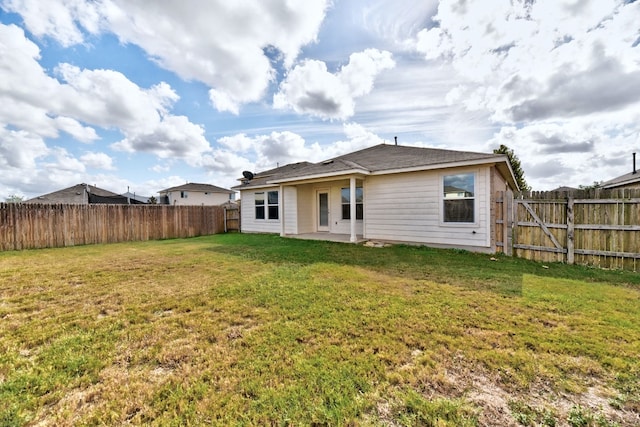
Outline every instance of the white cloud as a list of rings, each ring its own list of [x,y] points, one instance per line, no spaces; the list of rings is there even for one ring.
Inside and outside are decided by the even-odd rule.
[[[113,144],[113,148],[129,152],[150,152],[160,157],[182,159],[191,164],[197,164],[199,156],[211,150],[202,126],[193,123],[185,116],[171,115],[171,109],[179,97],[167,83],[162,82],[145,89],[135,84],[120,72],[101,69],[92,70],[65,63],[59,64],[54,71],[61,80],[49,76],[39,63],[40,55],[38,47],[25,37],[24,31],[17,26],[0,24],[0,103],[12,107],[0,109],[0,132],[2,136],[0,148],[0,164],[15,175],[11,182],[21,181],[27,188],[35,180],[48,183],[42,172],[34,173],[38,169],[47,169],[47,174],[61,174],[51,182],[67,183],[73,179],[80,179],[86,175],[85,165],[110,170],[114,168],[112,159],[105,153],[86,155],[79,161],[60,149],[48,149],[46,140],[55,143],[63,131],[76,141],[90,143],[100,138],[94,126],[109,130],[119,131],[125,138]]]
[[[17,27],[0,25],[0,29],[10,44],[1,60],[0,98],[7,97],[16,107],[0,111],[0,123],[10,124],[44,137],[58,137],[58,129],[67,132],[79,141],[89,142],[98,139],[95,129],[81,124],[86,123],[108,129],[117,128],[127,137],[117,146],[130,152],[138,149],[157,153],[161,156],[187,157],[208,150],[209,146],[203,136],[203,127],[192,123],[184,116],[172,116],[169,111],[179,98],[176,92],[167,84],[162,82],[147,89],[139,87],[120,72],[101,69],[91,70],[64,63],[56,66],[56,73],[63,79],[62,83],[47,75],[38,62],[39,54],[36,45],[26,39],[22,30]],[[25,69],[19,73],[12,68],[19,63]]]
[[[100,139],[94,128],[84,126],[76,120],[68,117],[59,116],[52,120],[56,123],[56,127],[64,131],[70,135],[76,140],[83,142],[91,142],[95,140]]]
[[[59,131],[63,130],[83,142],[89,142],[98,138],[94,129],[84,126],[75,118],[71,117],[61,110],[59,102],[63,88],[58,81],[48,76],[38,62],[40,55],[39,48],[32,42],[26,38],[22,29],[14,25],[6,25],[0,24],[0,101],[3,105],[12,107],[0,109],[0,125],[10,125],[27,132],[43,137],[55,138],[59,136]]]
[[[210,173],[215,173],[226,177],[225,181],[236,180],[240,171],[250,168],[252,166],[252,162],[246,158],[235,153],[229,150],[217,149],[210,153],[203,156],[198,160],[197,165]]]
[[[527,112],[534,120],[558,114],[583,115],[594,111],[625,107],[637,102],[640,91],[640,75],[637,71],[640,52],[632,46],[638,36],[636,23],[640,20],[640,4],[626,4],[611,0],[581,2],[579,7],[572,2],[552,1],[524,2],[467,2],[441,1],[436,19],[440,26],[421,31],[417,36],[416,49],[424,54],[427,59],[448,59],[466,83],[460,86],[454,99],[465,103],[466,107],[494,110],[496,121],[521,121],[529,118]],[[606,81],[626,82],[621,86],[615,87]]]
[[[50,151],[53,157],[53,161],[45,162],[44,165],[47,170],[54,171],[59,174],[74,174],[84,173],[86,170],[85,166],[81,161],[70,154],[63,148],[59,147],[55,147]]]
[[[525,171],[538,186],[548,189],[561,185],[591,184],[595,178],[605,179],[621,174],[615,171],[618,157],[631,150],[636,125],[640,117],[640,51],[637,47],[640,3],[611,0],[576,2],[569,1],[465,2],[442,0],[439,6],[435,27],[422,30],[415,39],[415,48],[431,63],[446,61],[455,71],[460,84],[450,90],[447,99],[452,105],[462,105],[469,111],[485,112],[498,130],[486,146],[503,143],[512,148],[521,158]],[[555,165],[557,173],[550,173],[549,165]]]
[[[387,0],[361,0],[357,2],[363,24],[367,29],[383,38],[397,41],[401,41],[414,35],[434,13],[437,10],[438,0],[422,0],[418,2],[414,0],[395,0],[391,2]]]
[[[186,116],[165,116],[151,129],[134,129],[124,130],[125,138],[111,145],[114,150],[129,152],[150,152],[161,158],[172,159],[176,158],[183,159],[192,164],[197,164],[199,156],[211,150],[210,146],[204,135],[204,130],[202,126],[191,123]]]
[[[169,163],[165,163],[161,164],[157,164],[148,169],[156,173],[162,173],[167,172],[171,170],[171,167]]]
[[[178,98],[176,94],[166,89],[167,84],[162,84],[160,89],[153,87],[148,91],[139,87],[121,73],[113,70],[92,70],[84,69],[68,64],[59,64],[57,71],[67,84],[62,88],[61,109],[73,116],[82,118],[83,121],[97,124],[104,128],[116,127],[126,131],[143,129],[147,131],[153,130],[161,121],[161,113],[166,112],[166,105]]]
[[[83,42],[84,38],[83,32],[76,23],[77,19],[81,21],[84,28],[94,33],[97,31],[99,17],[94,4],[80,0],[49,1],[45,8],[40,0],[5,0],[3,6],[7,10],[19,13],[23,16],[26,25],[33,34],[37,37],[50,36],[54,38],[62,45],[66,47]]]
[[[355,113],[355,99],[369,93],[373,88],[373,84],[376,77],[381,71],[393,68],[395,63],[390,52],[373,49],[368,49],[362,52],[352,54],[348,64],[344,66],[335,74],[329,72],[324,62],[315,60],[308,60],[293,68],[281,84],[278,93],[274,95],[274,107],[281,109],[291,108],[298,113],[309,114],[326,119],[347,119]]]
[[[91,152],[87,152],[80,157],[80,160],[87,166],[93,168],[107,170],[114,170],[113,159],[105,153]]]
[[[45,9],[38,0],[13,0],[6,2],[5,7],[22,15],[29,30],[39,37],[50,36],[65,46],[84,42],[83,30],[90,33],[111,32],[123,42],[135,44],[145,50],[148,55],[161,66],[176,73],[184,79],[201,81],[211,88],[211,100],[219,110],[237,113],[243,103],[258,101],[264,94],[274,75],[274,70],[264,49],[271,47],[281,53],[285,66],[290,67],[303,45],[314,42],[328,6],[327,0],[290,0],[230,2],[219,0],[200,0],[189,5],[173,2],[109,0],[96,1],[64,0],[49,0]]]
[[[484,150],[489,151],[503,144],[513,149],[521,161],[527,181],[536,183],[536,189],[548,190],[565,185],[576,187],[591,184],[595,181],[608,180],[621,174],[620,167],[630,163],[630,153],[637,150],[637,133],[630,129],[623,130],[616,135],[609,134],[597,124],[583,123],[538,123],[524,127],[504,126],[485,145]]]
[[[316,142],[308,143],[299,135],[292,132],[273,132],[267,135],[257,135],[253,137],[242,134],[224,138],[218,141],[227,148],[223,150],[218,150],[210,156],[205,156],[205,164],[211,171],[225,173],[227,182],[232,178],[236,179],[240,176],[232,176],[242,170],[258,172],[275,168],[286,164],[304,161],[316,162],[339,156],[353,151],[379,144],[384,142],[381,138],[357,123],[348,123],[343,125],[343,130],[347,139],[325,145],[321,145]]]
[[[26,170],[31,171],[36,168],[36,160],[45,156],[50,152],[42,138],[28,132],[20,130],[9,130],[4,127],[0,127],[0,170],[4,171],[0,176],[7,174],[16,175],[16,171]],[[19,171],[18,175],[23,175]]]

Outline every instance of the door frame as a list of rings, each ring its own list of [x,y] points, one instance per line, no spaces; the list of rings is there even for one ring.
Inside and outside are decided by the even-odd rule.
[[[330,188],[323,188],[321,189],[316,189],[316,198],[315,196],[316,204],[316,210],[315,208],[316,219],[315,223],[317,232],[330,232],[330,228],[331,224],[330,215],[331,210],[330,207]],[[320,194],[327,194],[327,226],[320,226],[320,217],[321,219],[320,210]]]

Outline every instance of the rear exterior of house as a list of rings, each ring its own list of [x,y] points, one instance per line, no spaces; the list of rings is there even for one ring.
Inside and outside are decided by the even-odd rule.
[[[387,145],[380,145],[316,164],[293,164],[257,175],[237,187],[241,193],[242,232],[278,233],[283,236],[313,235],[318,238],[340,235],[347,236],[349,241],[376,240],[461,248],[478,251],[495,252],[495,222],[492,217],[493,198],[496,192],[516,187],[506,156]]]

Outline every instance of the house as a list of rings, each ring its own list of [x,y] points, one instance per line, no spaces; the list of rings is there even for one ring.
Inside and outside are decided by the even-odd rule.
[[[165,189],[159,192],[160,197],[159,204],[184,205],[221,205],[234,199],[235,193],[234,191],[208,184],[190,183]]]
[[[244,172],[241,184],[232,188],[241,191],[241,232],[278,233],[282,236],[305,236],[337,241],[340,237],[351,242],[366,240],[377,240],[423,244],[432,246],[451,247],[487,252],[496,252],[495,220],[492,214],[496,191],[517,190],[517,184],[507,156],[503,155],[381,144],[318,163],[303,162],[290,164],[259,173]]]
[[[137,204],[142,202],[130,199],[125,195],[119,195],[113,192],[96,187],[85,183],[81,183],[73,186],[27,200],[25,203],[68,204]]]
[[[636,168],[636,153],[633,153],[633,165],[632,172],[625,174],[602,183],[601,186],[604,189],[640,189],[640,175]]]
[[[150,197],[148,197],[137,194],[134,192],[126,191],[128,192],[123,193],[121,196],[128,198],[130,202],[130,204],[149,204],[149,201]]]

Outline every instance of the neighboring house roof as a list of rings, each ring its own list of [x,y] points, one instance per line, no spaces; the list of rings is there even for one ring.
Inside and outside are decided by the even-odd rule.
[[[550,191],[557,192],[571,192],[578,191],[581,189],[567,186],[560,186]]]
[[[133,193],[129,192],[125,192],[121,196],[129,199],[132,204],[136,203],[141,204],[147,204],[148,202],[150,197],[143,196]]]
[[[192,191],[196,192],[217,193],[223,193],[230,194],[234,193],[234,191],[227,189],[208,184],[192,183],[188,183],[186,184],[169,188],[159,191],[160,194],[176,191]]]
[[[85,204],[89,203],[89,195],[108,198],[113,197],[119,197],[116,193],[87,184],[82,183],[63,189],[27,200],[25,203],[53,203],[76,204]]]
[[[368,175],[424,170],[460,166],[468,164],[496,163],[512,188],[518,189],[507,156],[499,154],[494,154],[405,146],[380,144],[317,163],[300,162],[287,165],[267,171],[254,174],[251,180],[244,178],[241,185],[232,188],[241,189],[265,186],[292,181],[336,176],[357,173]]]
[[[637,172],[631,172],[618,177],[608,181],[601,183],[602,188],[607,189],[611,189],[631,185],[635,186],[640,185],[640,172],[636,171]]]

